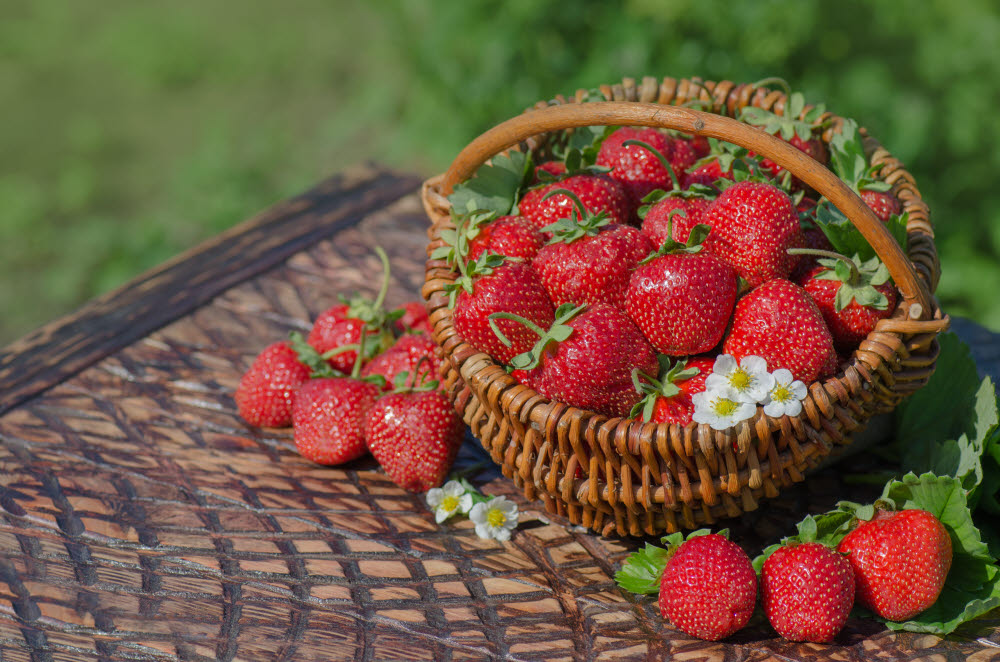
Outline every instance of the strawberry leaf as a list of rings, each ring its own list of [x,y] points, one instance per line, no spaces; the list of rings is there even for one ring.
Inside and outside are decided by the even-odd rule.
[[[619,587],[630,592],[640,594],[658,594],[660,587],[660,581],[669,557],[668,550],[646,542],[645,548],[638,550],[628,557],[623,565],[615,574],[614,578]]]
[[[494,156],[491,162],[480,167],[472,178],[455,186],[454,191],[448,198],[452,206],[459,213],[466,213],[480,210],[491,211],[499,215],[507,215],[517,202],[519,192],[532,169],[531,159],[524,153],[512,150],[507,153]]]

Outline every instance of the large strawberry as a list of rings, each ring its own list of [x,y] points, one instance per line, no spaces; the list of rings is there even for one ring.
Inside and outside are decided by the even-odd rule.
[[[486,252],[528,260],[532,259],[544,244],[543,236],[532,223],[521,216],[512,216],[508,215],[494,219],[475,228],[474,234],[470,233],[467,260],[477,260]]]
[[[350,377],[329,377],[313,379],[304,384],[295,395],[293,410],[294,439],[297,450],[304,457],[316,463],[327,465],[337,465],[359,458],[367,452],[364,427],[368,411],[374,404],[380,392],[379,386],[373,382]]]
[[[705,242],[705,248],[729,262],[752,287],[774,278],[786,278],[791,272],[797,260],[786,252],[790,248],[803,245],[804,241],[797,212],[791,200],[785,192],[775,186],[763,182],[743,181],[727,187],[703,214],[703,221],[711,226],[712,230]]]
[[[781,636],[791,641],[828,642],[843,628],[853,605],[855,592],[854,574],[848,559],[829,548],[814,541],[780,547],[767,558],[761,570],[760,587],[764,611],[770,623]]]
[[[431,333],[428,311],[423,301],[408,301],[390,315],[395,318],[393,322],[393,327],[397,333]]]
[[[451,403],[440,390],[436,390],[437,381],[424,385],[429,390],[403,390],[384,395],[369,409],[366,425],[368,446],[372,454],[396,485],[413,492],[423,492],[442,483],[450,470],[462,441],[464,425]]]
[[[643,395],[643,399],[633,407],[630,416],[639,418],[644,421],[658,423],[673,423],[684,426],[691,422],[694,409],[692,395],[705,391],[705,382],[713,367],[715,359],[711,357],[694,357],[673,362],[665,355],[660,355],[660,372],[658,378],[634,372],[634,387]]]
[[[625,126],[617,129],[604,139],[597,156],[596,162],[598,166],[611,168],[610,175],[622,184],[628,195],[633,209],[637,209],[642,199],[655,189],[670,189],[684,169],[693,163],[694,159],[674,167],[670,162],[673,151],[673,140],[666,134],[656,129]]]
[[[625,294],[632,271],[639,262],[654,249],[652,242],[635,227],[611,223],[605,214],[589,214],[575,195],[567,191],[566,195],[572,198],[577,206],[576,217],[562,220],[543,229],[553,235],[552,240],[538,252],[531,264],[537,271],[555,306],[565,303],[588,304],[603,302],[622,308],[625,302]]]
[[[538,230],[561,219],[571,217],[574,210],[574,203],[568,196],[560,194],[549,197],[549,193],[557,188],[571,191],[578,197],[589,212],[594,214],[605,212],[613,223],[625,224],[631,219],[631,210],[626,193],[619,183],[605,174],[573,174],[554,182],[527,191],[518,204],[520,215],[524,217]]]
[[[725,638],[745,626],[753,613],[757,592],[757,581],[750,558],[739,546],[719,534],[697,535],[680,544],[670,557],[663,572],[659,597],[659,606],[662,614],[675,626],[692,636],[713,641]]]
[[[547,398],[609,416],[626,416],[641,396],[635,390],[631,374],[637,369],[647,374],[654,374],[659,366],[655,352],[632,321],[620,310],[608,304],[598,303],[588,307],[565,304],[558,309],[555,322],[548,329],[535,326],[532,330],[538,337],[538,343],[529,351],[512,359],[511,366],[520,371],[525,382]],[[501,314],[492,316],[497,321],[519,322],[508,315]]]
[[[657,248],[669,239],[686,244],[691,229],[702,222],[702,218],[712,201],[705,187],[693,187],[695,188],[666,193],[653,200],[646,199],[648,206],[640,208],[640,216],[643,220],[641,228],[642,233],[649,237]]]
[[[554,308],[536,270],[527,263],[498,259],[488,254],[478,261],[469,264],[469,273],[457,280],[453,318],[455,331],[470,344],[486,353],[499,362],[506,364],[515,356],[531,349],[537,340],[536,334],[519,324],[503,319],[494,322],[510,344],[503,344],[491,326],[489,316],[499,312],[516,314],[543,328],[547,328],[554,322]]]
[[[784,367],[792,372],[793,378],[808,384],[814,381],[835,354],[832,337],[816,304],[803,288],[787,280],[774,279],[752,290],[737,302],[731,326],[723,345],[724,352],[733,356],[738,360],[751,355],[762,357],[771,371]]]
[[[234,396],[240,416],[251,425],[266,427],[283,427],[291,424],[294,394],[310,377],[312,369],[300,360],[298,353],[288,341],[281,341],[267,346],[254,360],[251,366],[243,375]]]
[[[934,604],[944,585],[952,560],[952,543],[948,532],[940,521],[927,511],[915,509],[896,511],[879,509],[870,521],[862,522],[839,543],[838,551],[848,556],[856,578],[856,600],[885,619],[895,621],[908,620]]]
[[[736,273],[729,264],[715,255],[700,249],[706,226],[702,225],[691,232],[686,245],[669,240],[634,271],[629,282],[626,298],[625,310],[657,351],[672,356],[691,355],[706,352],[716,346],[722,338],[733,310],[738,289]]]
[[[381,376],[385,381],[384,390],[391,390],[398,375],[405,373],[412,377],[418,370],[417,383],[436,379],[441,360],[437,354],[437,346],[431,338],[424,334],[409,334],[401,337],[388,349],[375,357],[362,368],[361,376]]]

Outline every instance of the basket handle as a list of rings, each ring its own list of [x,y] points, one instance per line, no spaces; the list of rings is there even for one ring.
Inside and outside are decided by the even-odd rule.
[[[658,127],[719,139],[740,146],[774,161],[829,200],[852,222],[879,255],[903,296],[909,319],[929,319],[936,308],[929,293],[905,253],[888,230],[856,193],[826,167],[785,141],[740,121],[724,116],[677,106],[638,102],[590,102],[556,105],[535,109],[510,119],[485,132],[466,146],[455,159],[443,179],[442,194],[448,196],[456,184],[470,178],[480,166],[495,155],[531,137],[542,133],[583,126],[622,125]]]

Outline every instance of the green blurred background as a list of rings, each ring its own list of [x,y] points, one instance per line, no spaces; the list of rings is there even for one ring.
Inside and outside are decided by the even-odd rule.
[[[1000,5],[994,0],[794,1],[660,0],[545,2],[530,0],[444,2],[389,0],[371,2],[247,1],[239,4],[184,0],[158,3],[0,0],[0,155],[0,344],[18,336],[336,171],[365,160],[428,176],[444,169],[456,152],[477,133],[538,100],[630,76],[652,75],[752,81],[775,74],[838,114],[855,117],[909,166],[932,210],[944,265],[939,295],[946,309],[1000,331],[1000,187],[995,174],[1000,166]]]

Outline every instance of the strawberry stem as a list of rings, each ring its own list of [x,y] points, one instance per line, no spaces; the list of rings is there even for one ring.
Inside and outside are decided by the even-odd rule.
[[[570,302],[562,305],[555,312],[555,320],[547,332],[526,318],[512,313],[504,312],[499,312],[489,315],[489,323],[494,332],[505,346],[510,347],[511,343],[500,330],[494,320],[499,319],[507,319],[521,324],[539,336],[539,340],[532,349],[522,353],[512,358],[510,365],[516,369],[530,370],[538,366],[541,357],[550,342],[561,342],[569,338],[573,331],[566,323],[584,309],[585,305],[574,306]]]
[[[621,146],[625,147],[634,145],[641,147],[655,156],[667,171],[673,184],[673,190],[680,190],[681,186],[672,166],[665,156],[661,152],[651,145],[643,141],[635,139],[630,139],[623,142]]]
[[[388,257],[383,249],[379,246],[375,246],[374,251],[379,258],[382,264],[383,272],[381,287],[374,304],[375,310],[381,310],[383,306],[389,288],[390,280],[390,265]]]

